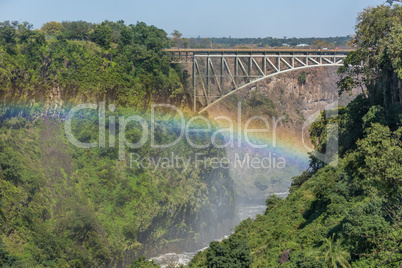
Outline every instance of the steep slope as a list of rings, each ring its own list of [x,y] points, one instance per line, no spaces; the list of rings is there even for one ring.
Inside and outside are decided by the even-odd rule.
[[[402,6],[381,5],[374,8],[368,8],[359,14],[356,34],[352,41],[358,50],[349,54],[344,65],[339,70],[341,91],[351,92],[357,85],[365,88],[364,92],[345,107],[337,107],[337,117],[330,116],[333,111],[323,113],[311,126],[310,135],[317,151],[321,153],[332,149],[327,141],[327,136],[339,140],[339,149],[330,162],[326,163],[317,158],[315,154],[310,154],[310,167],[300,175],[293,178],[290,193],[285,201],[274,195],[266,199],[267,208],[264,215],[257,216],[254,221],[250,219],[243,221],[236,229],[235,233],[220,243],[211,243],[210,248],[195,256],[189,267],[400,267],[402,258],[402,123],[401,74]],[[338,124],[338,134],[334,129],[327,126]]]
[[[118,160],[118,148],[96,148],[88,149],[75,147],[67,140],[62,121],[53,119],[44,119],[28,120],[20,117],[2,118],[0,155],[1,161],[1,228],[3,263],[34,266],[33,265],[98,265],[107,262],[130,264],[136,256],[143,254],[157,254],[168,251],[196,249],[203,246],[211,240],[226,233],[230,228],[235,216],[235,200],[233,183],[227,169],[198,168],[192,160],[186,170],[182,166],[168,169],[145,168],[134,165],[130,167],[129,151],[125,161]],[[175,157],[192,158],[194,152],[185,142],[181,142],[166,153],[145,146],[135,153],[143,158],[169,157],[170,153],[174,151]],[[93,129],[98,126],[90,120],[84,119],[78,122],[73,134],[85,141],[96,139]],[[222,156],[223,150],[210,149],[195,151],[210,157]],[[156,129],[157,137],[170,138],[176,134],[161,133],[163,127]],[[127,138],[134,134],[136,129],[127,127]]]
[[[201,248],[212,239],[228,233],[236,216],[233,182],[228,170],[196,166],[193,155],[198,153],[208,157],[223,157],[226,153],[218,148],[195,149],[183,140],[167,149],[152,148],[150,136],[140,148],[133,149],[126,146],[141,139],[143,133],[151,131],[150,104],[157,102],[178,104],[186,111],[185,92],[187,74],[179,67],[171,65],[162,51],[168,44],[167,34],[162,30],[144,23],[128,26],[121,22],[96,24],[80,21],[66,23],[57,34],[45,36],[42,31],[33,31],[28,23],[6,22],[0,24],[0,266],[53,267],[125,266],[131,264],[137,256]],[[177,139],[181,122],[170,113],[162,111],[157,115],[153,138],[162,143]],[[89,104],[97,107],[106,104],[106,117],[100,117],[101,112],[95,109],[83,109],[72,118],[72,132],[66,130],[68,120],[67,113],[79,104]],[[187,166],[170,164],[164,167],[156,167],[150,162],[163,158],[175,161],[176,157],[189,161]],[[193,141],[202,143],[212,134],[190,136]],[[73,145],[71,137],[82,143],[96,143],[94,148]],[[124,124],[122,120],[133,117],[142,119]],[[104,122],[105,142],[103,146],[101,135],[103,118]],[[139,162],[132,161],[131,155],[138,156]],[[149,129],[140,128],[145,121]],[[113,32],[117,38],[111,38]]]

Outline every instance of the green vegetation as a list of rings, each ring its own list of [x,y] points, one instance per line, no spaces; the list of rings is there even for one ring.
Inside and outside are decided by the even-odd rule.
[[[0,140],[0,211],[1,261],[12,266],[62,266],[81,267],[95,266],[110,262],[117,263],[126,251],[136,254],[145,254],[152,249],[164,249],[171,245],[196,245],[204,243],[199,234],[208,232],[210,226],[218,227],[220,222],[234,216],[234,188],[228,170],[201,166],[194,164],[194,154],[199,153],[206,157],[223,157],[225,153],[222,149],[211,148],[194,150],[184,141],[172,147],[171,151],[151,148],[149,139],[142,148],[126,150],[125,161],[119,161],[118,148],[77,148],[67,141],[62,121],[53,119],[34,119],[24,115],[24,111],[9,108],[11,115],[4,109],[1,117]],[[178,157],[193,158],[187,170],[183,166],[167,169],[145,168],[134,163],[130,168],[130,153],[136,153],[143,158],[169,157],[172,150]],[[77,114],[73,122],[73,134],[82,142],[98,141],[97,133],[98,123],[96,112]],[[180,133],[170,114],[156,118],[155,134],[156,142],[164,144],[176,139]],[[139,123],[128,123],[126,133],[127,140],[134,143],[141,137]],[[206,136],[191,136],[192,142],[204,145]],[[118,109],[114,114],[109,112],[108,116],[127,116],[127,111]]]
[[[307,80],[307,76],[305,72],[303,71],[299,74],[298,79],[298,84],[300,85],[305,84]]]
[[[234,215],[234,194],[233,183],[228,170],[207,168],[191,163],[187,169],[181,168],[152,170],[136,164],[130,167],[129,154],[134,153],[143,158],[168,157],[170,151],[151,147],[149,139],[142,148],[126,149],[123,162],[116,147],[78,148],[68,142],[63,125],[64,111],[70,104],[103,101],[116,104],[117,109],[106,113],[106,127],[111,117],[139,114],[150,122],[148,111],[150,104],[159,102],[188,105],[185,91],[187,74],[178,67],[170,65],[162,50],[171,43],[181,46],[210,47],[219,42],[228,47],[246,43],[261,47],[281,45],[284,40],[270,38],[243,40],[231,38],[182,40],[180,32],[174,32],[172,41],[163,30],[142,23],[126,26],[123,21],[94,24],[81,21],[45,24],[40,31],[33,31],[30,23],[7,22],[0,23],[0,95],[4,104],[0,110],[0,266],[5,267],[86,267],[118,264],[129,253],[136,257],[149,253],[152,249],[194,245],[203,242],[202,234],[209,233],[209,226],[216,230]],[[339,165],[327,165],[312,154],[309,169],[293,179],[289,196],[284,200],[272,195],[266,201],[267,208],[264,214],[242,222],[228,239],[211,243],[207,250],[196,255],[189,267],[400,267],[402,258],[402,113],[400,88],[402,77],[402,6],[382,6],[367,9],[359,15],[355,34],[350,43],[358,48],[349,54],[339,71],[341,91],[349,91],[360,86],[364,92],[346,107],[339,107],[337,118],[324,113],[310,128],[312,141],[320,153],[331,150],[327,143],[333,130],[327,127],[334,123],[339,125],[339,155],[332,160]],[[96,112],[83,111],[74,118],[73,133],[82,143],[98,141],[99,118]],[[174,115],[165,112],[154,121],[156,142],[165,144],[177,138],[179,132]],[[201,153],[206,157],[223,157],[226,151],[212,147],[196,150],[182,141],[170,149],[182,158],[193,157],[195,153]],[[246,103],[260,114],[275,114],[273,101],[255,92]],[[128,142],[136,143],[142,135],[139,122],[127,124],[126,135]],[[153,263],[140,258],[133,262],[132,267],[156,267]],[[268,186],[263,176],[254,180],[255,186],[262,190]],[[202,145],[208,136],[192,134],[192,140]],[[328,43],[338,44],[338,40],[324,40]],[[107,126],[106,140],[112,137]],[[54,113],[50,113],[49,105],[53,105]]]
[[[76,103],[79,99],[84,100],[97,101],[106,99],[113,100],[117,104],[134,108],[147,109],[152,102],[174,103],[181,105],[186,95],[184,91],[188,74],[177,65],[170,65],[169,60],[161,50],[169,45],[169,41],[165,32],[153,26],[148,26],[144,23],[140,22],[135,25],[126,26],[123,21],[115,22],[106,21],[98,25],[81,21],[60,23],[52,22],[47,23],[43,26],[41,31],[34,31],[29,23],[22,23],[6,21],[0,24],[0,77],[1,91],[4,96],[3,101],[24,102],[35,100],[41,102],[45,101],[53,92],[54,88],[62,88],[62,101]]]
[[[219,243],[215,241],[211,243],[208,249],[205,254],[196,254],[195,261],[198,258],[202,258],[202,264],[208,267],[221,267],[225,268],[238,267],[247,267],[251,264],[250,255],[250,249],[244,237],[246,233],[245,229],[249,226],[251,220],[244,220],[240,225],[236,227],[236,232],[240,236],[232,236],[228,239],[225,239],[223,242]],[[195,263],[194,260],[189,264],[189,267],[200,267],[201,263]]]
[[[159,267],[159,266],[155,264],[151,261],[147,261],[144,256],[141,256],[141,257],[135,260],[132,265],[131,265],[127,268],[154,268]]]
[[[7,22],[0,23],[0,92],[2,104],[0,108],[0,267],[99,267],[106,264],[112,266],[124,260],[160,249],[197,247],[209,239],[209,229],[212,225],[218,233],[226,228],[223,223],[235,215],[233,183],[228,171],[194,164],[194,156],[197,152],[207,158],[225,156],[224,150],[216,148],[194,149],[183,140],[168,150],[150,147],[150,138],[145,145],[136,149],[127,148],[124,152],[125,161],[119,161],[119,117],[139,115],[151,126],[151,120],[148,111],[150,104],[160,102],[187,106],[185,90],[187,75],[179,66],[172,66],[162,50],[169,42],[164,31],[143,23],[127,26],[121,21],[92,24],[81,21],[45,24],[40,31],[33,30],[29,23]],[[109,135],[110,116],[116,118],[115,147],[77,148],[68,141],[64,127],[66,112],[76,103],[100,101],[116,105],[116,111],[106,111],[106,144],[114,136]],[[73,135],[81,142],[99,142],[99,120],[97,110],[84,110],[74,116],[72,125]],[[155,141],[159,144],[166,144],[178,138],[180,126],[178,118],[166,111],[160,111],[154,123]],[[135,153],[142,158],[154,158],[171,157],[170,152],[174,152],[175,156],[193,159],[186,170],[182,166],[168,169],[145,168],[130,161],[130,153]],[[142,129],[138,122],[129,122],[126,127],[127,142],[137,143],[141,137]],[[194,143],[205,145],[207,134],[189,135]],[[132,266],[153,267],[152,263],[139,259]]]
[[[255,90],[250,94],[250,96],[244,104],[244,109],[247,111],[252,110],[252,113],[256,115],[272,116],[275,115],[275,104],[271,99],[267,97],[257,89],[253,89]]]
[[[215,253],[217,248],[225,247],[239,250],[248,246],[250,250],[251,267],[400,267],[402,262],[402,111],[400,86],[402,79],[402,30],[402,7],[397,5],[391,6],[383,5],[367,9],[359,15],[355,36],[351,43],[357,46],[357,50],[349,54],[343,67],[339,69],[341,91],[350,91],[357,86],[363,86],[364,92],[346,107],[339,107],[337,117],[329,117],[330,114],[322,113],[320,119],[313,124],[310,129],[312,140],[319,152],[330,150],[327,141],[333,129],[327,127],[336,122],[339,126],[339,156],[332,159],[339,165],[327,165],[311,154],[310,168],[293,179],[289,196],[283,200],[273,196],[266,200],[267,208],[264,215],[258,215],[254,221],[247,219],[240,224],[229,238],[202,253],[197,254],[191,263],[190,267],[225,267],[214,264],[217,259],[207,258]],[[226,263],[237,262],[237,257],[227,257]],[[238,241],[245,243],[242,247]],[[242,267],[249,267],[246,263]]]
[[[64,28],[62,24],[58,22],[52,21],[47,23],[46,23],[42,26],[41,31],[45,34],[49,36],[56,36],[60,34],[61,34],[62,29]]]

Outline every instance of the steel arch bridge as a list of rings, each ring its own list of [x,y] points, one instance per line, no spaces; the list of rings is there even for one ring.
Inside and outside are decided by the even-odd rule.
[[[279,49],[166,49],[165,51],[170,58],[172,63],[179,63],[192,64],[193,100],[194,104],[193,109],[195,114],[197,111],[197,102],[203,106],[198,109],[199,114],[205,111],[228,96],[243,88],[267,78],[287,72],[308,68],[327,66],[327,67],[343,65],[343,60],[351,50],[329,50],[323,49],[319,50],[311,49],[287,49],[283,50]]]

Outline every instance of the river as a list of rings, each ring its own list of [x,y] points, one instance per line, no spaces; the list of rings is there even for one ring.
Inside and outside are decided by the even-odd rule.
[[[169,267],[169,265],[177,267],[181,264],[186,266],[196,254],[197,252],[202,251],[209,247],[205,247],[195,252],[171,253],[163,254],[159,256],[151,258],[155,263],[163,268]],[[241,221],[248,218],[255,218],[257,214],[261,214],[265,211],[266,207],[265,205],[255,204],[256,205],[238,206],[238,214]],[[282,193],[274,193],[281,197],[285,197],[289,193],[286,192]],[[216,241],[221,241],[229,236],[225,236],[219,239],[216,239]]]

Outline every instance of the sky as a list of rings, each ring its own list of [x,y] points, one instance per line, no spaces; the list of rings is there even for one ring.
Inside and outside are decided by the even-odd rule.
[[[357,14],[367,7],[385,3],[387,1],[373,0],[270,0],[151,0],[144,1],[130,0],[116,0],[112,1],[100,0],[71,0],[67,1],[49,0],[0,0],[0,21],[9,20],[28,21],[36,28],[40,28],[46,21],[64,21],[83,20],[97,23],[107,20],[116,21],[123,19],[126,24],[134,24],[139,21],[162,28],[169,34],[176,29],[183,33],[183,37],[269,37],[326,37],[345,36],[354,33]]]

